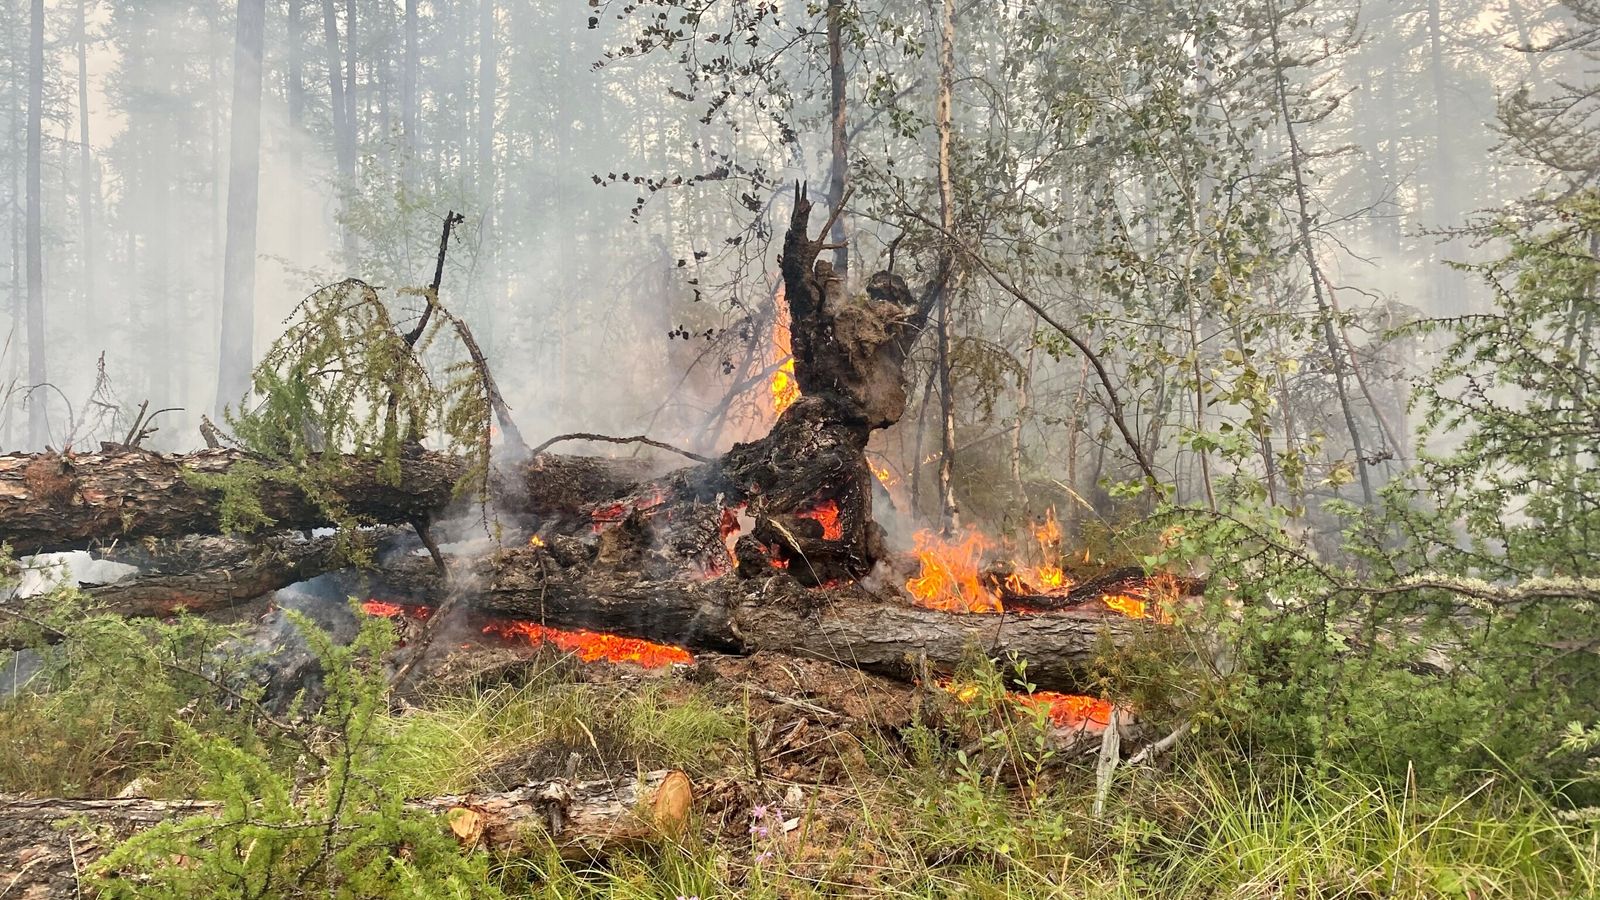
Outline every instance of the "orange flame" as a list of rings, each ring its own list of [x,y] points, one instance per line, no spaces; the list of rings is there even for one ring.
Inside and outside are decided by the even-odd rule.
[[[1106,594],[1101,597],[1102,602],[1109,608],[1131,618],[1141,619],[1149,617],[1148,604],[1144,601],[1124,592],[1120,594]]]
[[[1146,579],[1137,587],[1130,587],[1117,594],[1103,594],[1100,599],[1109,608],[1131,618],[1154,618],[1161,623],[1170,623],[1173,618],[1171,610],[1173,605],[1179,598],[1180,588],[1177,580],[1169,574],[1161,573]]]
[[[907,581],[906,588],[921,606],[942,610],[986,613],[1001,611],[1000,600],[980,582],[982,557],[992,544],[981,533],[968,529],[959,541],[952,542],[925,528],[914,535],[915,551],[921,566],[921,574]]]
[[[785,286],[780,284],[775,296],[776,314],[772,331],[771,343],[774,359],[782,361],[771,377],[769,388],[774,415],[780,415],[800,397],[801,393],[795,377],[795,362],[792,349],[789,313],[785,298]]]
[[[565,652],[574,653],[584,662],[606,661],[631,664],[649,668],[662,668],[672,665],[688,665],[693,663],[693,656],[684,648],[639,639],[580,629],[569,631],[552,628],[528,621],[505,620],[488,623],[483,629],[484,633],[497,635],[508,640],[520,638],[533,645],[548,644]]]
[[[545,547],[546,543],[539,535],[532,535],[529,540],[529,547]]]
[[[840,519],[840,509],[836,500],[830,499],[818,504],[813,508],[797,513],[798,517],[811,519],[821,524],[823,528],[823,539],[831,541],[841,540],[843,536],[843,528]]]

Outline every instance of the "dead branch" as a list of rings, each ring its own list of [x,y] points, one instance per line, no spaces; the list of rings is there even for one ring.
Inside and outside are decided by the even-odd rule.
[[[620,444],[640,443],[675,453],[700,463],[712,463],[712,459],[642,435],[618,437],[594,433],[571,433],[556,436],[542,443],[530,451],[530,456],[538,456],[554,444],[572,440],[581,440]]]

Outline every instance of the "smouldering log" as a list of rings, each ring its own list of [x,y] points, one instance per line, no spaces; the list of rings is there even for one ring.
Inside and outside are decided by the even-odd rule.
[[[605,631],[706,651],[746,654],[762,651],[827,660],[903,680],[915,677],[918,658],[926,658],[935,671],[950,672],[973,650],[1002,658],[1013,653],[1028,662],[1028,678],[1043,688],[1069,690],[1083,687],[1102,640],[1117,644],[1129,642],[1147,625],[1100,609],[1036,614],[968,615],[921,608],[896,595],[879,595],[854,582],[810,589],[783,572],[756,581],[731,574],[705,580],[645,578],[636,573],[561,565],[551,547],[513,549],[479,561],[458,561],[451,578],[471,588],[470,608],[484,614],[529,620],[557,628]],[[377,574],[390,598],[428,604],[441,603],[446,588],[426,560],[410,557],[387,566]]]

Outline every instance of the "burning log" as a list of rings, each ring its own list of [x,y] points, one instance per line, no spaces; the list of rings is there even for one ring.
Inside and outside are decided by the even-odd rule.
[[[567,860],[598,859],[627,848],[640,846],[684,827],[694,794],[687,778],[678,772],[654,771],[612,780],[582,781],[564,778],[530,782],[509,791],[420,799],[407,804],[413,810],[440,814],[440,829],[448,828],[467,850],[484,849],[505,854],[537,853],[552,846]],[[106,832],[124,836],[175,818],[222,813],[222,803],[191,800],[160,800],[140,797],[107,799],[31,798],[0,794],[0,860],[0,884],[24,897],[75,896],[76,873],[108,849],[102,843]]]
[[[564,538],[547,546],[505,551],[487,560],[456,563],[451,580],[474,586],[473,610],[484,615],[562,629],[582,629],[638,637],[699,651],[748,654],[760,651],[831,661],[906,681],[916,676],[918,659],[925,659],[936,671],[951,672],[971,650],[1002,656],[1013,653],[1028,661],[1029,680],[1048,689],[1082,688],[1101,641],[1128,643],[1143,625],[1101,609],[1001,615],[962,615],[917,606],[897,596],[882,596],[855,582],[814,589],[781,571],[759,581],[732,573],[704,580],[642,578],[639,573],[560,563],[561,555],[574,551]],[[441,578],[424,559],[410,557],[385,567],[378,574],[391,597],[431,606],[447,595]]]

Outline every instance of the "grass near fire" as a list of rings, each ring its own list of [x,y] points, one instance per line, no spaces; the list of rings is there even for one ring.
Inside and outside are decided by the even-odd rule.
[[[737,813],[690,828],[691,839],[585,867],[552,856],[505,863],[498,873],[509,895],[548,898],[931,896],[1119,898],[1152,897],[1588,897],[1600,890],[1600,855],[1593,830],[1566,823],[1536,795],[1506,777],[1485,773],[1476,790],[1444,794],[1413,783],[1398,790],[1371,779],[1336,773],[1313,775],[1285,760],[1250,760],[1213,750],[1119,777],[1102,816],[1093,815],[1094,778],[1081,764],[1052,759],[1031,767],[1008,755],[1036,745],[1030,720],[1012,721],[989,752],[964,753],[935,728],[915,724],[903,734],[855,733],[825,749],[810,764],[832,783],[805,785],[785,803],[789,783],[753,776],[747,735],[771,725],[732,689],[656,681],[633,687],[571,683],[545,676],[522,686],[492,688],[438,700],[391,722],[396,742],[408,748],[407,785],[419,792],[495,787],[515,774],[515,760],[545,765],[572,752],[617,774],[666,765],[687,767],[702,786],[739,778],[746,793]]]
[[[1464,898],[1589,897],[1600,895],[1600,849],[1593,824],[1566,820],[1535,791],[1505,773],[1484,773],[1465,790],[1441,791],[1408,777],[1388,780],[1323,770],[1198,735],[1153,766],[1119,771],[1097,816],[1092,753],[1065,752],[1043,732],[1044,714],[1005,700],[998,676],[973,671],[977,699],[954,703],[945,690],[905,695],[894,725],[826,715],[765,698],[735,677],[644,676],[537,659],[510,682],[443,690],[398,710],[384,709],[381,671],[361,676],[360,656],[333,657],[351,673],[341,691],[359,699],[341,721],[374,739],[344,738],[365,800],[392,811],[341,826],[352,846],[389,866],[394,842],[436,835],[407,858],[414,869],[433,858],[440,869],[406,875],[458,895],[539,898],[889,897],[1242,898]],[[162,653],[186,651],[184,641],[143,643],[121,624],[88,629],[97,653],[75,657],[57,648],[51,691],[23,692],[0,703],[0,790],[46,795],[114,791],[136,778],[156,796],[226,795],[241,764],[267,787],[247,788],[245,805],[283,803],[255,840],[282,839],[281,859],[295,861],[294,829],[324,821],[338,774],[277,789],[267,774],[284,756],[245,725],[246,714],[177,701],[205,691],[175,682],[182,671],[154,663]],[[458,861],[453,840],[432,822],[412,821],[404,839],[377,832],[400,827],[397,798],[498,789],[575,769],[582,778],[623,778],[663,766],[686,769],[696,784],[696,818],[678,839],[666,839],[586,865],[545,853],[469,865]],[[119,896],[167,896],[123,877],[108,882]],[[193,740],[196,727],[228,735],[227,750]],[[224,775],[201,776],[194,762],[222,757]],[[184,859],[157,843],[146,861]],[[181,865],[167,876],[199,877]],[[19,740],[18,725],[39,740]]]

